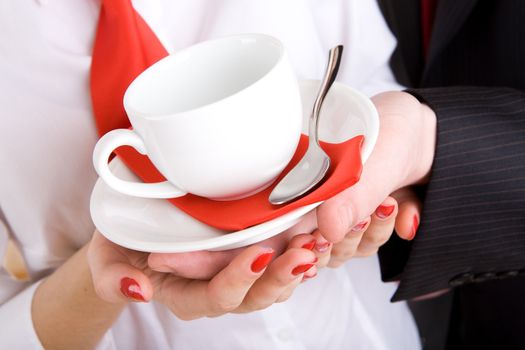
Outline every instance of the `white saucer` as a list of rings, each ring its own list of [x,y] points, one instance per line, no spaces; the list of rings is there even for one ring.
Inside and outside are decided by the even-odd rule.
[[[272,237],[296,224],[302,216],[321,204],[320,202],[301,207],[282,216],[258,225],[236,232],[228,232],[211,227],[192,218],[165,200],[134,197],[115,192],[99,178],[92,193],[90,207],[92,219],[98,230],[107,238],[117,244],[135,250],[150,252],[185,252],[201,250],[225,250],[249,245]],[[339,83],[334,83],[323,105],[319,126],[320,138],[325,141],[339,143],[361,134],[365,136],[362,152],[363,163],[369,156],[377,139],[379,128],[379,119],[374,106],[368,98],[355,90]],[[303,132],[307,134],[307,123],[319,84],[315,79],[300,82],[304,113]],[[137,180],[136,176],[127,168],[119,158],[114,158],[110,166],[115,175],[126,180]]]

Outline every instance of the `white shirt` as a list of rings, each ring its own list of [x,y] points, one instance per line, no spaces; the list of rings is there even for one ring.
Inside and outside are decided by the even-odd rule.
[[[100,4],[98,0],[0,0],[0,209],[0,259],[4,256],[6,240],[11,237],[21,249],[29,269],[30,282],[13,281],[4,270],[0,270],[0,349],[37,349],[41,347],[32,325],[30,309],[33,294],[39,281],[59,266],[90,239],[94,229],[88,210],[90,193],[97,178],[91,164],[91,155],[97,136],[91,110],[88,79],[93,41]],[[420,347],[415,325],[405,304],[388,302],[396,286],[381,283],[376,257],[352,260],[341,269],[323,269],[316,278],[298,287],[290,300],[259,312],[186,322],[178,319],[161,304],[130,304],[98,345],[100,349],[409,349]],[[169,51],[173,52],[199,41],[223,35],[250,32],[266,33],[282,39],[299,78],[321,78],[328,49],[338,43],[345,45],[345,53],[338,80],[355,87],[370,95],[383,90],[398,89],[387,62],[396,42],[389,31],[374,0],[191,0],[138,0],[133,3]]]

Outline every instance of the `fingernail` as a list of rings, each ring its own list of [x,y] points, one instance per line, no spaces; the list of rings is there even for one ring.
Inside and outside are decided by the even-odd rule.
[[[142,293],[140,286],[134,279],[126,277],[125,277],[121,279],[120,284],[120,290],[122,294],[128,298],[138,301],[144,302],[146,301]]]
[[[366,221],[363,221],[359,223],[352,228],[352,231],[360,231],[368,224],[368,220],[364,220]]]
[[[305,272],[312,268],[318,260],[318,258],[317,258],[311,263],[309,263],[296,266],[292,271],[292,274],[295,276]]]
[[[413,221],[411,236],[407,239],[410,240],[414,239],[415,236],[419,225],[419,220],[416,214],[415,216],[414,214]]]
[[[310,276],[304,275],[305,280],[306,279],[310,279],[313,278],[317,276],[317,272],[315,273],[314,274]]]
[[[381,219],[385,219],[389,217],[393,212],[395,208],[395,205],[386,206],[382,205],[380,205],[376,210],[375,212],[377,217]]]
[[[326,241],[327,242],[317,243],[316,244],[315,248],[318,252],[323,253],[327,251],[328,251],[329,247],[330,247],[331,243]]]
[[[316,241],[314,238],[313,240],[303,245],[302,248],[312,251],[310,250],[313,250],[316,245]]]
[[[317,276],[317,271],[315,274],[310,276],[304,275],[303,276],[301,283],[302,282],[306,282],[308,280],[313,278]]]
[[[269,251],[271,252],[264,253],[260,255],[255,259],[251,265],[251,268],[252,272],[257,273],[261,272],[270,262],[271,261],[274,254],[274,251]]]

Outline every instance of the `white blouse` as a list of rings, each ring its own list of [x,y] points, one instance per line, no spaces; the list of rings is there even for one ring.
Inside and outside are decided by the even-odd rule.
[[[0,273],[0,349],[40,349],[41,345],[33,328],[30,311],[32,297],[39,281],[59,266],[90,239],[94,229],[89,212],[89,197],[97,177],[91,165],[91,155],[97,136],[91,110],[88,79],[92,47],[100,5],[99,0],[0,0],[0,261],[4,256],[7,239],[12,238],[22,252],[29,270],[30,281],[23,282],[12,280],[4,269]],[[388,302],[396,285],[381,283],[377,257],[355,259],[339,269],[323,269],[316,278],[299,286],[290,300],[262,311],[243,315],[227,315],[220,318],[180,321],[161,304],[129,304],[99,344],[100,349],[410,349],[420,348],[417,331],[406,304]],[[374,0],[135,0],[134,5],[170,52],[213,37],[246,32],[263,32],[282,39],[299,78],[321,78],[328,49],[335,44],[345,44],[345,53],[338,80],[353,86],[370,95],[386,89],[399,89],[387,64],[396,41],[389,31]]]

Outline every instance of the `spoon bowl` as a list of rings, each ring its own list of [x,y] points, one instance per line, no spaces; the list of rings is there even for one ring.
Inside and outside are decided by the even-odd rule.
[[[272,191],[269,198],[270,202],[275,205],[286,203],[306,193],[316,186],[324,177],[330,166],[330,157],[319,147],[308,148],[308,151],[294,169],[296,171],[290,171],[279,185],[279,192]]]

